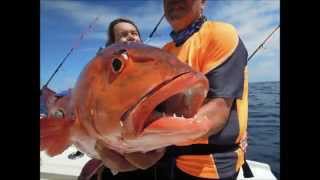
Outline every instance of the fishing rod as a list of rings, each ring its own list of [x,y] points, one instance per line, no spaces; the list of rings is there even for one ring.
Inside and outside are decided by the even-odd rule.
[[[148,37],[148,39],[143,43],[146,43],[151,40],[152,37],[155,32],[162,21],[165,16],[164,14],[160,19],[159,21],[153,30]]]
[[[252,57],[262,48],[267,41],[280,27],[280,25],[278,25],[267,37],[255,50],[250,56],[249,55],[248,62],[249,62]]]
[[[96,23],[99,18],[99,16],[97,16],[92,23],[90,23],[87,29],[81,33],[80,37],[77,42],[76,40],[74,44],[72,47],[63,59],[54,72],[50,77],[43,87],[41,88],[47,87],[50,82],[56,74],[66,60],[71,54],[74,50],[75,49],[80,45],[80,42],[88,32],[92,29],[94,24]]]

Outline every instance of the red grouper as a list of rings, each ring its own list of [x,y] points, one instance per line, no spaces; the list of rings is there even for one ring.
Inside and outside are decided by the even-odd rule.
[[[172,145],[181,145],[204,136],[208,133],[208,127],[209,119],[204,117],[202,121],[196,121],[194,117],[199,109],[204,104],[208,89],[208,81],[204,74],[192,70],[188,65],[181,62],[174,56],[158,48],[138,43],[115,44],[105,49],[90,61],[83,70],[70,94],[61,98],[56,98],[51,90],[45,89],[48,117],[40,119],[40,150],[45,152],[51,157],[62,153],[72,144],[90,157],[101,160],[108,167],[118,172],[136,169],[145,169],[153,165],[163,156],[165,147]]]

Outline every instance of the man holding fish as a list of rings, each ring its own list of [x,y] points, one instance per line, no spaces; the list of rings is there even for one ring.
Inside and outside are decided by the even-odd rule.
[[[170,164],[170,178],[179,179],[236,179],[238,173],[244,162],[244,152],[239,141],[246,138],[248,98],[247,64],[247,51],[232,25],[220,22],[207,21],[202,14],[206,0],[164,0],[163,4],[166,18],[173,30],[171,34],[173,41],[164,46],[163,50],[173,54],[183,63],[189,65],[191,70],[184,66],[168,54],[143,45],[113,46],[108,50],[102,51],[102,56],[111,58],[111,62],[97,59],[87,66],[76,86],[70,105],[76,119],[72,122],[66,118],[58,123],[51,119],[45,119],[50,125],[42,124],[43,134],[43,144],[51,144],[58,141],[50,139],[45,128],[55,126],[63,126],[67,131],[61,139],[73,139],[59,143],[59,147],[43,146],[51,155],[61,153],[65,147],[69,145],[70,141],[92,157],[103,160],[105,165],[114,171],[131,171],[135,169],[146,169],[154,165],[164,153],[163,148],[168,146],[165,160],[161,160],[154,166],[159,168],[159,173],[166,168],[162,168],[161,163]],[[129,92],[121,82],[128,82],[128,77],[137,89]],[[113,96],[127,92],[125,99],[121,98],[113,99],[107,92],[98,90],[112,90]],[[93,72],[102,71],[100,67],[108,68],[106,78],[101,78]],[[120,119],[119,125],[110,120],[107,127],[105,123],[105,118],[112,119]],[[150,74],[149,69],[153,67],[160,70],[156,72],[162,76]],[[133,74],[136,67],[146,78],[141,80],[142,74]],[[112,108],[108,107],[100,100],[106,97],[107,104],[115,106]],[[155,58],[161,59],[156,67],[153,61]],[[100,81],[107,81],[108,85],[101,86]],[[103,106],[106,113],[99,111]],[[121,75],[130,72],[130,76]],[[96,89],[88,88],[89,84]],[[126,103],[120,104],[115,103],[120,101]],[[153,159],[147,158],[151,156],[158,158]],[[175,69],[168,70],[171,65]],[[135,81],[135,77],[139,77],[139,81]],[[82,141],[75,140],[74,136]],[[144,84],[149,82],[148,87]]]
[[[221,22],[208,21],[203,14],[206,0],[163,0],[165,16],[173,30],[170,34],[173,41],[165,45],[163,49],[177,56],[179,60],[191,66],[194,70],[199,71],[206,75],[209,81],[209,90],[205,103],[198,111],[194,118],[199,121],[203,121],[207,118],[210,120],[207,137],[196,140],[191,144],[215,145],[223,151],[199,155],[182,155],[177,157],[175,161],[175,179],[236,179],[238,173],[241,167],[244,163],[244,156],[245,152],[239,147],[240,140],[246,138],[248,110],[248,94],[247,63],[247,52],[245,47],[238,35],[235,29],[232,25]],[[245,141],[243,146],[246,146]]]

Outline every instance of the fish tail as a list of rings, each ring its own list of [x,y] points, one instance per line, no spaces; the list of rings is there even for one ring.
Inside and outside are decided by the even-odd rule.
[[[60,154],[71,145],[71,139],[70,141],[71,133],[71,128],[74,122],[74,120],[62,119],[52,118],[48,117],[50,118],[42,118],[40,121],[40,151],[46,151],[47,154],[52,157],[57,155]]]

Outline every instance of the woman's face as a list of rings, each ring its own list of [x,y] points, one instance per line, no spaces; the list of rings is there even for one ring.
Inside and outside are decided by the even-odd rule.
[[[115,39],[115,43],[120,42],[125,42],[123,43],[132,42],[140,42],[141,40],[139,36],[139,34],[136,28],[132,24],[124,22],[119,22],[121,23],[116,24],[113,29],[114,31]]]

